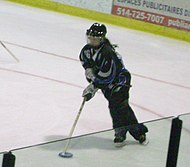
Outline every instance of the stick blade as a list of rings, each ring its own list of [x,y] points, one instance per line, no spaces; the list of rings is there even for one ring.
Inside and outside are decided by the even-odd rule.
[[[67,158],[72,158],[73,156],[73,154],[68,152],[60,152],[59,155],[60,157]]]

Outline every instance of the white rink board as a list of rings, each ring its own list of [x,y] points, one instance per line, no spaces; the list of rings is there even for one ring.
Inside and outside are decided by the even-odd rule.
[[[73,1],[69,0],[50,0],[53,1],[73,6],[83,8],[90,10],[92,10],[104,13],[111,14],[112,2],[112,0],[71,0]]]
[[[174,28],[187,31],[190,31],[190,1],[184,0],[177,0],[173,1],[167,0],[98,0],[94,1],[84,0],[71,0],[73,1],[65,0],[53,0],[51,1],[59,2],[64,4],[78,7],[99,12],[121,16],[139,20],[155,24],[162,25],[168,27]]]

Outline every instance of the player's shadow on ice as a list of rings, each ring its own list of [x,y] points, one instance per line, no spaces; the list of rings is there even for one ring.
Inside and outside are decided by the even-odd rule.
[[[70,149],[76,150],[77,149],[85,150],[95,148],[105,150],[114,150],[116,149],[113,142],[113,139],[111,138],[92,135],[88,136],[87,134],[87,136],[77,137],[72,138],[70,143],[69,148]],[[61,140],[67,137],[61,136],[48,136],[47,135],[46,140],[51,141],[57,141],[55,142],[51,142],[48,144],[43,145],[42,148],[47,150],[58,151],[63,150],[65,145],[67,141],[68,140]],[[127,139],[127,146],[136,144],[138,143],[134,140]]]

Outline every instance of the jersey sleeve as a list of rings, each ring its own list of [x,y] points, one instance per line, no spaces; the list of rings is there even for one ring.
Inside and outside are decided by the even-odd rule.
[[[79,56],[79,59],[82,65],[85,70],[88,68],[93,68],[92,62],[90,60],[91,55],[90,48],[89,49],[88,45],[85,45],[82,49]],[[86,80],[90,83],[92,83],[92,81],[88,78],[86,76]]]
[[[89,50],[87,45],[83,47],[80,53],[79,58],[80,61],[84,69],[91,68],[92,68],[92,65],[89,60],[90,54],[90,50]]]

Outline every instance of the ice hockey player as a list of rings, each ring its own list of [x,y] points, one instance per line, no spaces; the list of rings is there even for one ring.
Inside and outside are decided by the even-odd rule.
[[[85,89],[82,96],[86,98],[86,101],[90,100],[94,96],[98,89],[100,89],[109,103],[109,107],[111,118],[112,116],[113,127],[115,131],[115,137],[114,142],[116,146],[121,146],[125,143],[127,131],[140,143],[143,144],[147,144],[146,133],[148,132],[148,128],[144,124],[139,123],[132,109],[129,104],[129,90],[131,86],[131,75],[129,71],[125,68],[122,60],[120,55],[116,52],[115,48],[116,46],[111,44],[107,37],[106,38],[107,29],[105,25],[100,23],[94,23],[86,32],[87,39],[87,43],[82,49],[79,57],[83,67],[84,67],[86,79],[88,80],[89,84]]]

